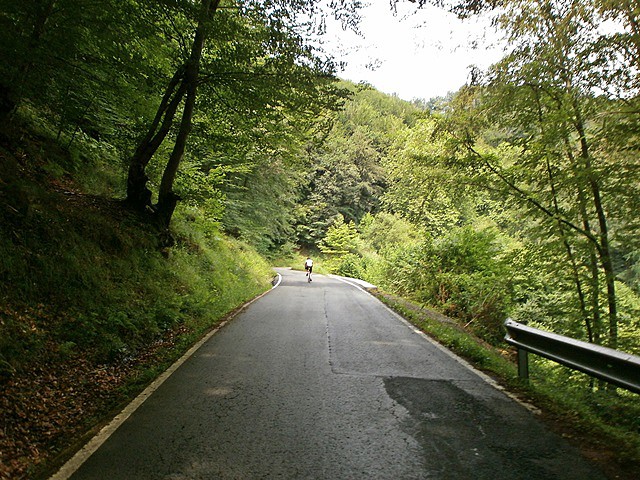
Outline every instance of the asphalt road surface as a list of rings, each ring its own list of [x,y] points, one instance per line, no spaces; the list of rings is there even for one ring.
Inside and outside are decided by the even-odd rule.
[[[546,479],[581,480],[605,478],[561,438],[548,431],[529,411],[500,392],[450,354],[427,340],[366,292],[336,279],[316,274],[308,284],[303,273],[280,269],[282,284],[258,300],[204,344],[139,407],[73,475],[73,479],[328,479]]]

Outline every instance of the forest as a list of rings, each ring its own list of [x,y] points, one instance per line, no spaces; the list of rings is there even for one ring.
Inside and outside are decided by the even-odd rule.
[[[321,272],[365,279],[385,293],[446,316],[488,349],[509,357],[502,326],[507,319],[640,356],[640,28],[640,11],[634,2],[605,0],[477,0],[433,2],[465,18],[488,14],[508,43],[503,59],[485,71],[472,69],[468,84],[443,98],[405,100],[339,79],[340,61],[322,50],[324,23],[329,16],[356,30],[362,3],[355,0],[157,0],[42,0],[35,2],[0,0],[0,411],[0,478],[36,478],[48,472],[74,441],[142,387],[191,343],[241,304],[270,287],[271,265],[301,265],[301,255],[313,255]],[[532,367],[533,380],[562,395],[566,414],[594,420],[582,429],[621,445],[620,462],[640,460],[640,412],[637,396],[538,358]]]

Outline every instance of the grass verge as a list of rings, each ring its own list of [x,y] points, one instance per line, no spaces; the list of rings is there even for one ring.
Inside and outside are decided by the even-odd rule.
[[[514,351],[510,348],[498,349],[472,335],[453,320],[439,313],[399,297],[377,290],[370,290],[373,295],[429,336],[467,361],[476,368],[490,376],[507,390],[525,403],[534,406],[541,419],[553,430],[564,437],[583,452],[586,457],[600,466],[610,479],[636,480],[640,469],[640,433],[638,395],[627,392],[603,388],[596,392],[567,386],[585,382],[567,382],[567,376],[581,375],[531,355],[531,382],[525,382],[518,377]]]
[[[170,250],[159,250],[157,232],[116,200],[82,191],[67,175],[50,176],[47,139],[23,132],[19,136],[22,146],[0,135],[0,331],[0,478],[45,478],[78,447],[86,435],[109,418],[187,350],[196,341],[238,307],[268,289],[273,276],[270,266],[246,244],[225,237],[195,209],[180,208],[172,228],[176,243]]]

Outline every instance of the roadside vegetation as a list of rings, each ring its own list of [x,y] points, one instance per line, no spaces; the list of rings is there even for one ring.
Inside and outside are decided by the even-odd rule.
[[[318,38],[327,15],[336,16],[347,28],[357,24],[360,1],[328,2],[325,9],[310,1],[115,1],[49,0],[35,3],[5,0],[0,11],[0,407],[0,478],[32,478],[43,474],[70,445],[141,388],[206,331],[239,306],[270,287],[272,265],[302,266],[307,251],[316,259],[314,271],[361,278],[379,286],[378,295],[447,346],[518,391],[564,425],[572,425],[610,465],[640,464],[640,413],[636,395],[610,387],[541,359],[533,360],[531,386],[515,379],[512,351],[503,344],[506,317],[540,328],[640,355],[639,95],[638,11],[629,6],[607,1],[506,0],[495,10],[496,2],[442,2],[462,16],[489,14],[510,42],[503,60],[484,72],[473,69],[469,84],[443,98],[407,101],[337,79],[337,62],[323,51]]]
[[[524,381],[518,377],[515,351],[504,344],[496,347],[489,344],[465,329],[461,323],[423,305],[377,290],[370,292],[432,338],[467,361],[473,366],[488,375],[498,384],[539,416],[549,428],[565,438],[602,469],[610,478],[635,479],[640,463],[640,436],[637,432],[637,420],[639,412],[637,394],[621,391],[611,392],[605,388],[595,391],[583,388],[582,383],[594,383],[584,375],[530,354],[530,381]]]
[[[67,176],[52,177],[50,171],[71,160],[50,137],[33,131],[3,132],[0,165],[3,172],[2,205],[0,209],[0,415],[2,426],[0,438],[0,478],[30,478],[37,476],[43,464],[52,460],[144,387],[230,312],[269,288],[273,275],[268,263],[243,241],[227,237],[197,209],[183,209],[176,215],[173,233],[175,244],[169,249],[159,247],[158,229],[134,212],[123,210],[120,201],[89,193]]]

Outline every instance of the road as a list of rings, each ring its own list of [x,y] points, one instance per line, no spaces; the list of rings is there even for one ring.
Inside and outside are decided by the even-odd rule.
[[[316,274],[309,285],[303,273],[280,269],[282,284],[251,305],[203,345],[154,392],[72,475],[73,479],[318,479],[600,479],[604,478],[561,438],[548,431],[529,411],[500,392],[455,357],[426,339],[365,291],[333,278]]]

